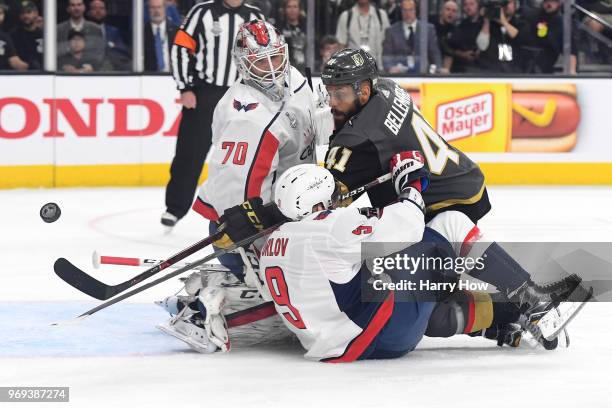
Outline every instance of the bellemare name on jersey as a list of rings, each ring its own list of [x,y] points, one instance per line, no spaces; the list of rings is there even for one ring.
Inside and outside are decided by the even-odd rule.
[[[391,107],[385,119],[384,124],[389,130],[392,133],[397,136],[410,110],[412,102],[410,95],[402,88],[397,84],[395,84],[394,97]],[[380,91],[384,94],[390,91],[383,89]],[[384,95],[387,97],[390,95]]]

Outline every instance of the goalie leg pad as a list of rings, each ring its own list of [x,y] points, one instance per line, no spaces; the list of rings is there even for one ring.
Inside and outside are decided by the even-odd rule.
[[[221,351],[225,352],[230,350],[230,344],[226,319],[221,312],[225,303],[225,294],[223,288],[216,286],[208,286],[200,291],[198,298],[198,302],[206,312],[204,323],[204,327],[206,331],[209,341],[219,347]]]

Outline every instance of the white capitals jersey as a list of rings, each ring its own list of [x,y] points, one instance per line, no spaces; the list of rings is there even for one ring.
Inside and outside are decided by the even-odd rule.
[[[215,110],[212,124],[213,146],[209,160],[207,180],[201,186],[198,198],[192,208],[208,219],[216,221],[227,208],[234,206],[254,197],[261,197],[264,203],[272,201],[273,183],[284,171],[295,165],[307,163],[316,163],[315,148],[318,141],[326,142],[324,134],[331,134],[330,124],[333,120],[330,114],[323,116],[317,111],[313,94],[305,78],[292,66],[290,71],[291,79],[292,95],[282,102],[274,102],[258,90],[239,81],[233,84],[219,102]]]
[[[304,357],[316,360],[331,359],[327,361],[351,361],[357,358],[369,343],[355,340],[367,331],[368,336],[374,337],[382,327],[375,332],[367,327],[376,319],[376,315],[363,327],[355,323],[345,312],[341,311],[332,284],[347,284],[359,273],[361,266],[361,243],[368,242],[404,243],[406,247],[422,239],[424,228],[424,215],[412,202],[402,201],[386,207],[381,218],[368,218],[355,208],[342,208],[315,213],[298,222],[287,222],[270,235],[262,249],[259,274],[269,293],[262,293],[263,297],[274,301],[277,312],[281,315],[286,326],[296,335],[307,352]],[[394,249],[377,255],[384,256],[397,251],[397,244]]]

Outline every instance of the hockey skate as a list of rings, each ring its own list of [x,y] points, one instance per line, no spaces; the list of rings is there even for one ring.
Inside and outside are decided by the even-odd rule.
[[[174,215],[166,211],[162,215],[160,220],[161,224],[165,227],[165,232],[166,234],[170,233],[178,221],[178,218]]]
[[[558,305],[561,302],[566,301],[580,284],[581,278],[574,274],[560,280],[544,285],[539,285],[532,282],[526,282],[514,290],[507,294],[507,298],[512,302],[516,303],[519,308],[522,312],[527,314],[543,303],[546,304],[553,303]]]
[[[211,354],[219,349],[216,345],[209,341],[206,330],[199,319],[184,318],[175,320],[171,319],[167,322],[158,325],[155,327],[163,332],[176,338],[186,343],[194,350],[204,354]]]
[[[519,319],[519,323],[524,331],[528,332],[535,342],[542,345],[545,349],[550,350],[557,348],[559,341],[559,335],[564,332],[566,347],[568,347],[570,342],[566,327],[569,323],[592,297],[593,291],[592,287],[586,289],[580,284],[581,280],[578,276],[573,275],[565,279],[567,285],[564,290],[559,282],[548,286],[555,286],[555,290],[551,291],[549,301],[543,301],[529,308],[522,313]]]
[[[502,347],[503,345],[507,345],[511,347],[519,347],[522,338],[523,330],[519,324],[515,323],[509,323],[507,324],[501,324],[494,327],[490,327],[480,331],[467,334],[472,337],[477,337],[481,336],[491,340],[496,341],[498,346]]]

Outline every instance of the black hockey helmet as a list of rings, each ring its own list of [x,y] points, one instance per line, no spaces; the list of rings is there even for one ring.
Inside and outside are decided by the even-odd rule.
[[[375,59],[371,54],[362,49],[352,49],[348,48],[334,53],[325,65],[321,74],[321,78],[324,85],[339,85],[352,84],[356,92],[359,93],[360,85],[362,81],[369,80],[373,89],[375,87],[378,77],[378,71]]]

